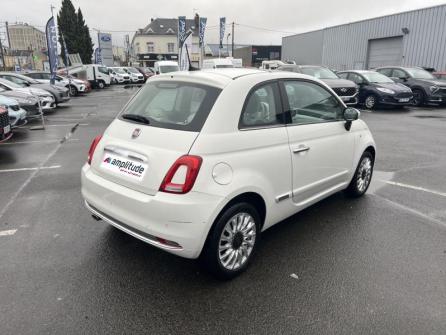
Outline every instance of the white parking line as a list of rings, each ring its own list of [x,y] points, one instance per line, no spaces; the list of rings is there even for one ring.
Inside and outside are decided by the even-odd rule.
[[[446,197],[446,193],[441,192],[433,190],[432,190],[422,187],[406,184],[397,182],[380,180],[381,181],[388,184],[404,188],[406,188],[421,191],[433,194],[440,196]]]
[[[17,229],[11,229],[13,230],[8,230],[0,231],[0,236],[9,236],[14,235],[17,231]]]
[[[0,146],[3,145],[7,145],[24,144],[29,144],[46,143],[58,143],[61,141],[59,140],[42,140],[40,141],[25,141],[9,142],[1,143]],[[71,139],[68,141],[79,141],[79,139]],[[68,126],[66,125],[65,125],[63,126]]]
[[[58,124],[50,125],[46,124],[45,127],[60,127],[73,126],[77,124],[73,123],[69,123],[67,124]],[[77,125],[82,126],[88,126],[90,125],[85,123],[83,124],[81,123]]]
[[[30,171],[41,170],[56,169],[61,167],[61,165],[55,165],[46,167],[45,166],[39,167],[26,168],[8,169],[0,170],[0,173],[13,172]]]

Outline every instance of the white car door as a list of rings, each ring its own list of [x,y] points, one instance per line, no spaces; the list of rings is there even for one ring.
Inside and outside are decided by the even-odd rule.
[[[285,106],[289,111],[289,123],[287,127],[293,169],[292,192],[293,201],[297,207],[305,207],[324,197],[344,188],[348,185],[353,163],[353,158],[355,142],[355,135],[346,130],[343,115],[345,107],[329,90],[315,82],[304,80],[293,80],[282,80],[281,85]]]

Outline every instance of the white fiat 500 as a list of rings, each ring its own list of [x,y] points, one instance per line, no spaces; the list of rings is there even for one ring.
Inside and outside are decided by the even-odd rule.
[[[342,190],[355,197],[364,195],[371,181],[375,156],[375,144],[367,125],[359,119],[359,111],[345,105],[327,85],[309,76],[285,72],[269,72],[247,69],[216,70],[172,73],[151,78],[130,101],[102,135],[95,138],[89,151],[88,160],[82,170],[82,193],[87,207],[97,220],[101,219],[136,238],[179,256],[190,258],[200,258],[209,270],[219,277],[231,278],[247,268],[258,245],[260,232],[318,201]]]

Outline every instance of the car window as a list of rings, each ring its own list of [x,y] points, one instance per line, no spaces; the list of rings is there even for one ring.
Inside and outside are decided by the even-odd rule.
[[[359,84],[363,84],[364,82],[364,81],[363,77],[355,73],[350,73],[349,77],[349,81],[350,80],[354,82],[359,85]]]
[[[156,82],[147,84],[139,91],[135,97],[123,112],[123,114],[133,114],[146,117],[150,121],[149,125],[155,127],[191,131],[200,131],[221,90],[211,86],[188,83],[174,82]]]
[[[0,92],[5,92],[7,90],[4,86],[0,84]]]
[[[303,124],[318,123],[342,120],[343,118],[343,106],[332,94],[322,87],[313,83],[302,81],[285,81],[284,85],[289,104],[292,122],[292,124]]]
[[[379,69],[376,71],[386,76],[390,77],[392,76],[391,72],[392,74],[392,69],[390,68],[386,68],[382,69]]]
[[[41,79],[50,80],[51,78],[51,74],[49,73],[42,73],[41,75]]]
[[[244,128],[249,127],[264,127],[281,123],[279,117],[281,110],[279,99],[279,91],[277,83],[269,83],[256,88],[250,93],[246,101],[241,115],[240,126]]]
[[[394,69],[393,72],[392,77],[399,78],[407,78],[407,74],[403,71],[399,69]]]
[[[343,79],[347,79],[348,75],[348,73],[339,73],[337,74],[339,78]]]
[[[1,77],[3,78],[17,84],[22,87],[23,87],[27,86],[25,81],[19,78],[13,76],[5,75]]]
[[[98,67],[98,71],[101,73],[108,75],[109,73],[108,74],[108,69],[105,67]]]
[[[30,73],[26,74],[27,76],[34,79],[38,78],[37,75],[39,74],[35,73]]]

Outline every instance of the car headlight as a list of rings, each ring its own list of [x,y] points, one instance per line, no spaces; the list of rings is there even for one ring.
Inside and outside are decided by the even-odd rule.
[[[439,87],[434,85],[432,86],[429,87],[429,88],[432,93],[434,93],[438,91],[439,89]]]
[[[395,94],[395,91],[391,90],[392,89],[382,88],[378,87],[377,90],[384,93],[391,94]]]

